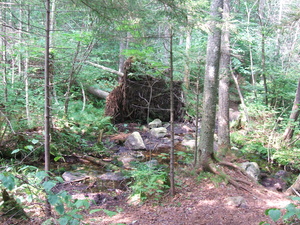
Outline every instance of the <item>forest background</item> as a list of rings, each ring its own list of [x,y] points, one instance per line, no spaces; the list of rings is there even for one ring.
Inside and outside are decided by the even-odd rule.
[[[171,67],[174,80],[183,81],[187,114],[185,119],[189,120],[203,113],[201,105],[204,87],[207,44],[211,18],[209,1],[170,1],[166,0],[150,1],[58,1],[52,0],[50,7],[50,58],[51,126],[50,154],[57,160],[74,151],[87,152],[103,152],[103,145],[90,146],[89,142],[101,133],[112,133],[116,130],[109,117],[104,116],[105,100],[98,97],[91,90],[111,92],[118,84],[119,73],[123,72],[123,65],[126,59],[132,56],[138,59],[136,66],[141,62],[151,65],[156,71],[152,76],[165,79],[163,71]],[[219,30],[228,30],[230,34],[230,74],[229,91],[230,102],[241,104],[240,110],[242,114],[241,123],[230,130],[231,146],[237,148],[251,159],[260,163],[281,165],[299,171],[299,125],[297,121],[299,85],[299,38],[300,20],[299,1],[236,0],[230,2],[230,16],[220,22]],[[12,169],[19,168],[27,160],[39,160],[44,151],[43,133],[44,121],[44,70],[46,10],[44,2],[38,1],[16,1],[0,2],[1,39],[0,74],[1,78],[0,127],[0,141],[2,170],[6,175],[2,177],[2,184]],[[172,47],[173,58],[170,66],[170,43]],[[289,137],[286,133],[287,127],[294,131]],[[291,117],[295,111],[297,116]]]

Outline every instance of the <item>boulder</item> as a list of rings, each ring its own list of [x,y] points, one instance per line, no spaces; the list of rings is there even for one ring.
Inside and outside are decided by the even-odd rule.
[[[245,170],[246,173],[252,177],[257,181],[258,181],[260,173],[260,170],[258,164],[255,162],[245,162],[240,164],[240,167]]]
[[[162,126],[162,121],[160,119],[156,119],[154,120],[148,124],[149,128],[157,128]]]
[[[151,136],[158,138],[161,138],[166,136],[167,134],[167,129],[164,127],[161,127],[157,128],[152,128],[150,131]]]
[[[145,150],[146,148],[146,147],[141,136],[139,132],[134,132],[130,135],[129,135],[124,144],[126,148],[130,149],[131,150]]]

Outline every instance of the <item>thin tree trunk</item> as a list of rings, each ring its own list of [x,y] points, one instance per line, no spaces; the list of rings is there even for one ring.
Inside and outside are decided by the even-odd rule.
[[[174,96],[173,77],[173,32],[171,27],[170,30],[170,124],[171,140],[170,159],[170,192],[171,196],[174,196],[175,194],[175,183],[174,164],[175,164],[174,159],[174,113]]]
[[[45,92],[45,120],[44,124],[45,128],[44,133],[44,141],[45,161],[45,172],[49,173],[50,169],[50,107],[51,109],[50,102],[50,77],[49,73],[50,61],[49,43],[50,35],[50,0],[46,0],[46,32],[45,59],[45,76],[44,80],[45,82],[44,86]],[[46,216],[49,217],[51,216],[51,206],[48,201],[46,198],[45,207]]]
[[[297,88],[295,98],[293,105],[292,110],[290,117],[289,116],[290,121],[287,128],[286,129],[283,136],[283,140],[284,140],[288,141],[292,139],[294,133],[295,125],[294,123],[296,122],[299,116],[300,110],[299,112],[300,96],[300,79],[299,79]]]
[[[255,97],[257,97],[255,88],[256,82],[256,76],[254,72],[253,63],[252,43],[250,40],[249,43],[249,49],[250,65],[250,69],[252,81],[253,90]],[[253,6],[249,9],[246,3],[247,19],[247,29],[246,27],[248,39],[251,40],[250,37],[250,32],[249,28],[250,24],[250,19],[252,10],[257,3],[259,1],[258,0],[252,5]]]
[[[225,157],[226,153],[230,150],[231,146],[230,145],[230,140],[229,117],[229,84],[230,78],[229,80],[230,70],[230,42],[229,23],[229,19],[230,7],[229,0],[224,0],[223,15],[223,19],[225,22],[222,33],[221,46],[220,70],[219,91],[219,106],[218,129],[218,155],[221,157]]]
[[[198,163],[200,167],[205,171],[211,171],[210,163],[214,156],[213,155],[214,132],[215,128],[216,109],[217,97],[218,79],[219,69],[220,51],[221,37],[221,30],[217,26],[218,21],[222,18],[221,10],[223,7],[223,0],[213,0],[211,4],[210,10],[210,14],[213,19],[210,24],[210,32],[208,38],[206,60],[205,78],[204,82],[203,105],[203,115],[201,125],[200,138],[200,142],[198,156]]]
[[[264,88],[265,94],[265,104],[268,105],[268,90],[266,78],[265,59],[265,38],[266,26],[264,23],[265,17],[264,19],[265,4],[264,0],[260,0],[259,5],[258,14],[260,23],[261,39],[261,72],[263,79]]]
[[[188,27],[186,33],[186,47],[185,51],[186,55],[186,61],[184,67],[185,65],[184,74],[184,82],[186,89],[189,89],[190,83],[190,56],[191,40],[191,29],[192,28]]]

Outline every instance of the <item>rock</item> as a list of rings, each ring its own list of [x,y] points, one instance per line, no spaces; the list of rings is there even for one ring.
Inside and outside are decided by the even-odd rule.
[[[247,207],[245,199],[241,196],[237,196],[235,197],[230,197],[226,198],[226,201],[228,205],[236,207],[240,207],[245,208]]]
[[[130,149],[131,150],[145,150],[146,148],[146,147],[141,136],[139,132],[134,132],[130,135],[129,135],[124,144],[126,148]]]
[[[246,171],[246,173],[252,177],[253,177],[257,182],[260,174],[260,170],[258,164],[255,162],[245,162],[240,164],[240,167]]]
[[[158,127],[160,128],[153,128],[150,130],[150,134],[154,137],[159,138],[165,137],[167,134],[167,129],[163,127]]]
[[[148,124],[149,128],[157,128],[162,126],[162,121],[160,119],[156,119],[154,120]]]
[[[136,161],[136,158],[134,156],[130,155],[123,155],[119,157],[118,160],[118,161],[122,162],[124,168],[126,169],[130,169],[132,168],[131,163],[132,162]]]
[[[62,178],[67,182],[71,182],[79,179],[84,179],[88,177],[90,177],[86,174],[81,172],[65,172],[62,174]]]
[[[184,139],[181,143],[182,145],[189,148],[193,150],[195,149],[195,143],[196,145],[195,140],[196,139],[187,140],[189,139]],[[199,145],[200,138],[198,138],[198,140],[197,144]]]
[[[120,173],[109,172],[96,177],[102,182],[102,188],[105,189],[119,189],[123,190],[126,189],[126,182],[125,182],[127,178]]]

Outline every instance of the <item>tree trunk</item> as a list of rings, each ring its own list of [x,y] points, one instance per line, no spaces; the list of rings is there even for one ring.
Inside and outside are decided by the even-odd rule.
[[[45,163],[45,171],[47,174],[50,170],[50,107],[51,109],[50,102],[50,74],[49,70],[50,64],[50,48],[49,44],[50,38],[50,0],[47,0],[45,4],[46,4],[46,24],[45,31],[46,29],[45,42],[46,42],[45,49],[45,62],[44,69],[45,73],[44,82],[44,90],[45,94],[44,99],[45,99],[44,110],[45,119],[44,124],[44,141]],[[51,217],[51,206],[47,199],[45,202],[45,212],[47,217]]]
[[[175,195],[175,179],[174,168],[175,164],[174,160],[174,92],[173,73],[173,32],[171,27],[170,30],[170,122],[171,140],[170,159],[170,195],[173,196]]]
[[[298,84],[297,91],[296,89],[296,94],[290,117],[289,116],[290,121],[287,128],[286,129],[283,136],[283,140],[289,141],[293,136],[295,125],[294,123],[296,122],[299,116],[300,110],[299,112],[300,96],[300,80],[299,78]]]
[[[218,21],[221,20],[222,16],[221,10],[223,7],[223,0],[213,0],[211,4],[210,10],[210,14],[213,19],[210,24],[210,29],[211,33],[209,34],[208,39],[206,61],[206,65],[204,85],[203,102],[203,115],[201,124],[200,141],[198,159],[198,163],[200,167],[205,171],[210,171],[210,162],[213,158],[213,144],[214,140],[215,120],[216,112],[217,94],[218,82],[219,64],[220,54],[221,32],[217,25]]]
[[[230,150],[230,140],[229,117],[229,93],[230,57],[230,44],[229,21],[230,5],[229,0],[224,0],[223,17],[225,22],[222,34],[221,49],[220,69],[219,92],[219,106],[218,129],[218,155],[221,157],[225,157],[226,153]]]
[[[184,66],[185,66],[184,73],[184,82],[186,89],[189,89],[190,83],[190,56],[191,40],[191,29],[192,28],[188,27],[186,33],[186,51],[185,49],[186,57],[186,62]]]
[[[268,90],[266,76],[265,53],[265,36],[266,28],[264,15],[265,9],[265,2],[264,0],[260,0],[258,10],[259,21],[260,25],[261,37],[261,73],[263,80],[265,95],[265,104],[268,105]]]
[[[87,88],[87,91],[92,94],[99,98],[103,99],[107,99],[106,98],[109,94],[110,93],[101,90],[95,87],[91,86]]]

